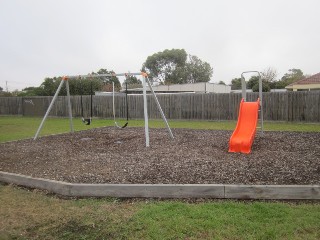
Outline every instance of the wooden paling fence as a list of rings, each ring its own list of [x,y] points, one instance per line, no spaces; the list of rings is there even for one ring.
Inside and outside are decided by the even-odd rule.
[[[165,114],[168,119],[223,120],[236,120],[238,115],[239,105],[241,98],[241,94],[237,93],[224,94],[210,93],[202,94],[158,94],[157,96]],[[320,91],[304,91],[302,92],[291,92],[263,93],[263,107],[265,120],[283,121],[295,121],[320,122]],[[44,115],[53,97],[0,97],[0,115],[11,115],[40,116]],[[113,118],[112,101],[112,96],[93,96],[93,113],[94,117],[103,118]],[[134,119],[143,119],[143,95],[128,95],[129,118]],[[59,96],[51,111],[50,116],[68,117],[67,102],[67,98],[64,96]],[[124,95],[117,95],[115,98],[116,114],[117,118],[126,118],[126,104]],[[149,117],[154,119],[161,118],[152,95],[147,95]],[[81,111],[80,96],[72,96],[71,100],[73,115],[75,117],[81,116]],[[90,116],[90,96],[83,96],[83,100],[84,116]],[[258,93],[247,93],[247,101],[256,101],[258,97]]]

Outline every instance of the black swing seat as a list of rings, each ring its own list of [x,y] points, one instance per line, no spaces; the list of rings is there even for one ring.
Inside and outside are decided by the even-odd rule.
[[[118,123],[116,122],[114,122],[116,127],[120,129],[126,128],[128,126],[128,122],[127,122],[122,126],[118,125]]]
[[[82,122],[87,125],[90,125],[92,120],[90,119],[92,118],[84,119],[86,118],[82,118]]]

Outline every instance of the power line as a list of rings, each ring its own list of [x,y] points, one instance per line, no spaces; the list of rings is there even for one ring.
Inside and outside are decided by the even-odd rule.
[[[9,80],[11,81],[6,81],[5,80],[6,84],[9,83],[9,84],[11,83],[18,84],[22,84],[20,85],[25,84],[27,83],[23,82],[19,82],[13,81]],[[1,81],[0,82],[5,82],[3,81]]]

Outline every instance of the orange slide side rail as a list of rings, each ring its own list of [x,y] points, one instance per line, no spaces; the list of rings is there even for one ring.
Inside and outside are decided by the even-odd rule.
[[[258,119],[258,113],[260,102],[259,98],[256,102],[246,102],[242,98],[240,105],[238,120],[236,127],[230,139],[229,144],[229,152],[236,152],[247,153],[247,154],[251,152],[251,147],[255,136]]]

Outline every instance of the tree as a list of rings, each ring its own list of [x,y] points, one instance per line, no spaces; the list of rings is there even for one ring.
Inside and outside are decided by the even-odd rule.
[[[236,90],[241,89],[241,78],[235,78],[231,80],[231,88],[232,90]]]
[[[297,69],[293,68],[288,70],[289,72],[285,74],[284,75],[281,79],[281,81],[283,81],[287,83],[287,85],[291,84],[292,83],[302,79],[306,77],[304,76],[302,71],[299,69]]]
[[[2,86],[1,88],[0,86],[0,92],[4,91],[3,90]]]
[[[227,84],[223,81],[219,81],[218,84],[225,85]]]
[[[291,83],[295,81],[297,81],[304,78],[304,76],[302,70],[293,68],[288,70],[289,72],[284,75],[281,79],[282,80],[292,81]]]
[[[248,89],[252,89],[254,85],[259,84],[259,77],[257,76],[252,76],[248,81],[246,84],[247,88]]]
[[[158,80],[160,83],[177,82],[182,81],[184,69],[187,58],[187,52],[183,49],[173,49],[169,50],[167,49],[162,52],[159,52],[147,57],[145,62],[142,67],[142,71],[144,71],[148,73],[151,80],[152,81]]]
[[[0,96],[3,97],[12,97],[13,96],[11,92],[2,91],[1,93],[0,91]]]
[[[148,57],[142,67],[142,71],[146,71],[149,75],[151,82],[158,81],[162,84],[179,84],[184,83],[207,82],[210,80],[213,71],[209,63],[201,61],[197,56],[188,55],[184,49],[173,49],[169,50],[167,49],[162,52],[156,53]]]
[[[18,93],[18,96],[22,96],[20,97],[27,96],[43,96],[42,91],[43,93],[43,89],[39,87],[28,87],[23,89],[22,90],[22,91]]]
[[[261,73],[261,77],[263,81],[271,83],[272,82],[273,82],[277,81],[277,77],[278,73],[277,70],[271,67],[268,67],[268,68],[262,71]]]
[[[288,70],[288,73],[285,73],[283,77],[278,81],[276,81],[271,84],[271,88],[279,89],[283,89],[284,88],[288,85],[292,83],[305,78],[306,77],[300,69],[296,69],[294,68]]]
[[[42,96],[53,96],[55,93],[60,83],[61,79],[61,77],[58,78],[56,77],[52,78],[45,78],[44,82],[40,85],[40,87],[42,90]]]
[[[259,76],[252,76],[249,80],[247,84],[247,88],[249,89],[252,89],[253,92],[259,92]],[[269,82],[263,79],[262,80],[262,92],[269,92],[270,90]]]
[[[115,85],[115,87],[120,87],[121,85],[119,80],[117,76],[111,76],[107,77],[102,77],[97,79],[101,79],[103,83],[107,84],[110,83],[114,83]],[[99,74],[115,74],[115,72],[113,71],[109,71],[106,69],[101,69],[96,73]]]
[[[274,89],[283,89],[288,85],[285,81],[279,80],[275,82],[270,85],[271,88]]]
[[[93,92],[95,91],[99,91],[103,88],[102,87],[103,84],[101,80],[96,78],[91,78],[77,79],[71,78],[73,79],[68,79],[70,94],[71,95],[90,95],[91,93],[91,83]],[[53,96],[56,92],[62,80],[62,77],[55,77],[51,78],[46,78],[39,88],[27,88],[27,92],[28,96]],[[67,95],[66,87],[64,84],[64,87],[60,90],[59,95],[63,96]]]
[[[112,76],[108,77],[102,77],[97,79],[100,79],[103,85],[101,88],[105,91],[112,91],[112,86],[113,82],[114,84],[115,91],[119,91],[121,88],[121,84],[117,76]],[[112,71],[108,71],[107,69],[101,69],[96,73],[99,74],[113,74],[116,72]]]
[[[127,88],[140,88],[142,87],[142,83],[141,80],[139,80],[136,76],[130,75],[129,76],[128,75],[123,83],[123,87],[125,87],[125,84],[127,84]]]
[[[93,94],[92,92],[93,95],[95,91],[100,91],[102,90],[103,82],[98,78],[93,78],[87,77],[89,78],[73,79],[69,79],[69,85],[70,95],[91,95],[91,85]],[[66,87],[64,87],[61,91],[61,95],[65,95],[67,94],[66,89]]]
[[[201,60],[196,56],[189,55],[189,60],[186,64],[185,71],[186,77],[186,81],[187,83],[206,82],[210,81],[211,77],[213,73],[213,70],[209,63],[205,62]]]
[[[19,96],[20,91],[17,89],[16,89],[10,93],[13,95],[11,96],[15,96],[13,97]]]
[[[270,87],[268,82],[264,81],[262,81],[262,92],[268,92],[270,91]],[[255,92],[259,92],[259,84],[258,82],[256,83],[252,86],[252,91]]]

